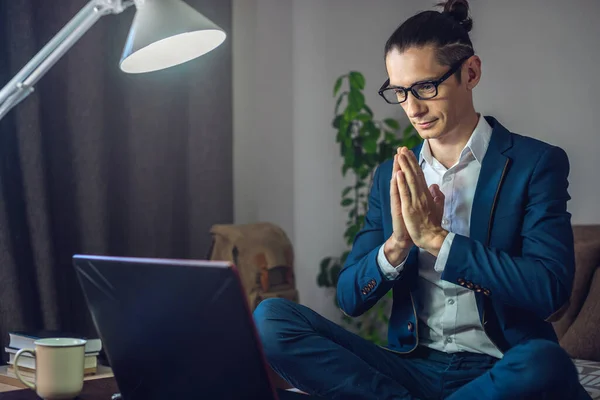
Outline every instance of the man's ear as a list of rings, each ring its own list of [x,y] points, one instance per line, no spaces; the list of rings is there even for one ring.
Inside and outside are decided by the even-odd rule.
[[[478,56],[474,55],[466,61],[463,70],[463,78],[466,83],[467,89],[471,90],[475,88],[479,82],[481,78],[481,60]]]

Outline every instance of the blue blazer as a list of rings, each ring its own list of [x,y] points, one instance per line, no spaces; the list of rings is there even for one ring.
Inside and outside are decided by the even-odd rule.
[[[567,211],[569,162],[566,153],[560,148],[510,132],[492,117],[485,117],[493,129],[490,143],[482,164],[472,208],[469,237],[456,235],[441,279],[460,285],[475,291],[480,320],[487,335],[502,352],[524,341],[535,338],[558,341],[550,322],[558,317],[569,301],[574,274],[574,250],[571,217]],[[347,315],[358,316],[365,312],[389,291],[393,289],[393,303],[388,330],[388,348],[400,352],[411,352],[418,344],[418,319],[414,293],[418,284],[418,250],[415,246],[410,252],[405,267],[397,279],[387,280],[377,265],[378,249],[392,234],[389,191],[392,169],[392,159],[377,167],[370,191],[365,225],[355,238],[353,247],[338,278],[337,295],[339,306]],[[412,150],[418,155],[420,146]]]

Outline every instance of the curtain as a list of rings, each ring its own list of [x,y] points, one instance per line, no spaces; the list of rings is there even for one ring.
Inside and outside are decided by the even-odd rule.
[[[8,341],[8,331],[20,330],[57,329],[91,336],[96,335],[73,269],[71,258],[74,254],[96,254],[121,256],[184,258],[205,258],[210,244],[209,228],[214,223],[232,223],[232,79],[230,39],[213,51],[191,62],[166,70],[140,75],[125,74],[119,70],[118,63],[135,9],[131,8],[122,14],[103,17],[37,84],[36,91],[7,115],[0,123],[0,342],[2,352]],[[58,1],[21,0],[0,2],[0,86],[4,85],[55,33],[87,3],[83,0],[64,0]],[[190,4],[229,33],[231,26],[231,0],[186,0]]]

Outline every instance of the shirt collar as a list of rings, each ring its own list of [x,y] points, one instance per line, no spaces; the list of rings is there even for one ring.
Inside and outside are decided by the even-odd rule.
[[[478,123],[463,150],[461,153],[460,158],[461,159],[469,153],[471,153],[477,161],[481,164],[488,148],[492,133],[492,128],[483,116],[479,115]],[[428,141],[426,140],[423,144],[419,156],[419,165],[424,161],[431,165],[433,161],[433,156],[432,156]]]

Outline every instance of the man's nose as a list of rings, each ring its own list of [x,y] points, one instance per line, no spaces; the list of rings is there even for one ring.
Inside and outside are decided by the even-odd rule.
[[[405,102],[405,108],[407,115],[410,119],[418,119],[427,113],[427,108],[423,100],[420,100],[415,97],[412,92],[407,93],[407,98]]]

